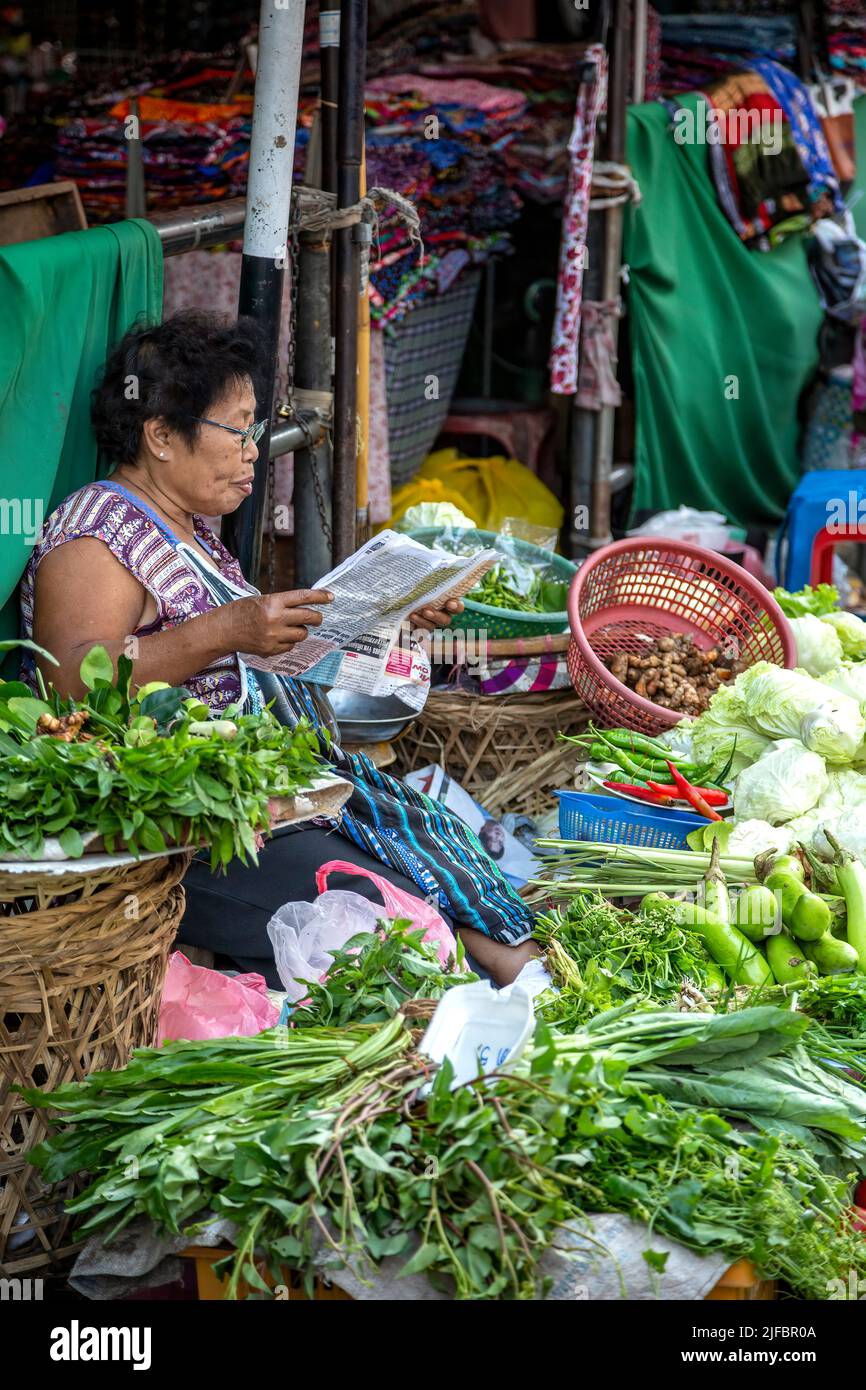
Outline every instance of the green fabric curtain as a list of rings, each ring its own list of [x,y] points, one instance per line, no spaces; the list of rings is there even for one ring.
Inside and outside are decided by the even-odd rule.
[[[630,268],[629,305],[636,404],[634,508],[668,508],[682,504],[719,511],[742,525],[774,522],[782,515],[799,475],[797,407],[799,396],[817,364],[816,336],[823,316],[806,261],[803,236],[794,236],[767,254],[745,248],[718,205],[708,168],[706,145],[677,145],[664,107],[656,102],[631,108],[628,115],[628,161],[643,193],[643,202],[626,215],[624,257]],[[866,101],[858,102],[859,181],[866,186]],[[694,107],[699,96],[688,94],[681,105]],[[862,236],[866,207],[860,207]]]
[[[16,589],[42,520],[69,493],[98,476],[97,450],[89,419],[90,392],[110,349],[139,316],[156,323],[162,315],[163,256],[158,235],[149,222],[134,220],[9,246],[0,250],[0,499],[0,607],[0,637],[18,635]]]

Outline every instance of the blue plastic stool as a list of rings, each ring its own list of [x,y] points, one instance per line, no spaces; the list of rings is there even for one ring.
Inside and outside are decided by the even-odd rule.
[[[826,528],[828,521],[838,516],[839,500],[844,504],[848,528],[856,528],[862,516],[863,522],[863,540],[866,541],[866,469],[844,469],[811,472],[803,476],[792,495],[778,538],[777,572],[784,587],[790,590],[798,590],[811,581],[814,543],[817,536]]]

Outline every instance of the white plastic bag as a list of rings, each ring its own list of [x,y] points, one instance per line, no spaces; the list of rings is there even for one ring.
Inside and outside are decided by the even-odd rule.
[[[729,524],[724,514],[708,511],[701,511],[681,505],[678,509],[660,512],[629,532],[629,536],[663,537],[693,543],[710,549],[721,550],[729,537]]]
[[[320,895],[314,903],[300,901],[285,903],[271,918],[267,930],[273,946],[277,970],[289,1000],[294,1003],[307,996],[308,989],[304,981],[316,981],[326,974],[333,962],[334,953],[339,950],[354,936],[375,930],[377,922],[383,915],[382,909],[359,894],[346,890],[328,890]]]

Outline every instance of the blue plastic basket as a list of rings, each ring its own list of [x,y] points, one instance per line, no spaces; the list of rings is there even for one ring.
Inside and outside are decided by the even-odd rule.
[[[623,799],[560,789],[555,793],[559,798],[559,829],[561,839],[592,841],[659,849],[688,849],[687,836],[690,831],[708,822],[699,815],[675,810],[671,811],[645,807]]]

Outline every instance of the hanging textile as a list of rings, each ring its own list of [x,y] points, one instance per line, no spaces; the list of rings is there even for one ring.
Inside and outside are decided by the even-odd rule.
[[[63,498],[98,475],[97,445],[90,426],[90,394],[109,351],[139,317],[158,323],[161,315],[163,254],[158,234],[148,222],[131,220],[89,230],[65,233],[0,249],[0,456],[3,478],[0,494],[5,501],[0,566],[1,637],[14,637],[19,629],[16,589],[44,519]]]
[[[391,514],[391,492],[387,397],[384,344],[384,335],[382,331],[373,331],[370,335],[370,352],[368,470],[369,512],[371,521],[375,526],[387,522]]]
[[[821,123],[808,89],[795,74],[771,59],[757,58],[753,60],[754,69],[765,79],[769,90],[779,103],[788,118],[796,147],[810,180],[810,196],[816,204],[825,194],[837,211],[843,207],[838,181]]]
[[[605,108],[607,92],[607,57],[603,45],[591,45],[586,49],[585,62],[594,64],[592,78],[580,83],[569,147],[569,177],[563,212],[555,319],[550,359],[551,391],[556,394],[571,395],[577,390],[582,285],[593,166],[596,126],[599,113]]]
[[[823,317],[799,237],[787,240],[770,256],[757,256],[740,241],[718,203],[708,171],[705,146],[676,143],[663,105],[632,106],[628,115],[628,162],[645,195],[640,208],[626,208],[624,256],[630,267],[629,308],[636,403],[635,509],[687,506],[721,512],[738,524],[770,523],[782,515],[799,474],[797,405],[817,362],[817,333]],[[681,100],[695,112],[700,96],[690,93]]]
[[[583,302],[580,347],[579,377],[576,401],[578,407],[597,411],[606,406],[616,408],[621,404],[622,393],[617,378],[617,351],[613,331],[613,321],[621,316],[621,300],[603,302],[587,301]]]
[[[781,224],[790,230],[802,230],[809,224],[809,175],[799,153],[785,111],[759,72],[747,71],[731,74],[703,89],[724,138],[719,144],[707,142],[709,168],[721,206],[740,238],[760,251],[771,250],[771,240],[767,233]]]

